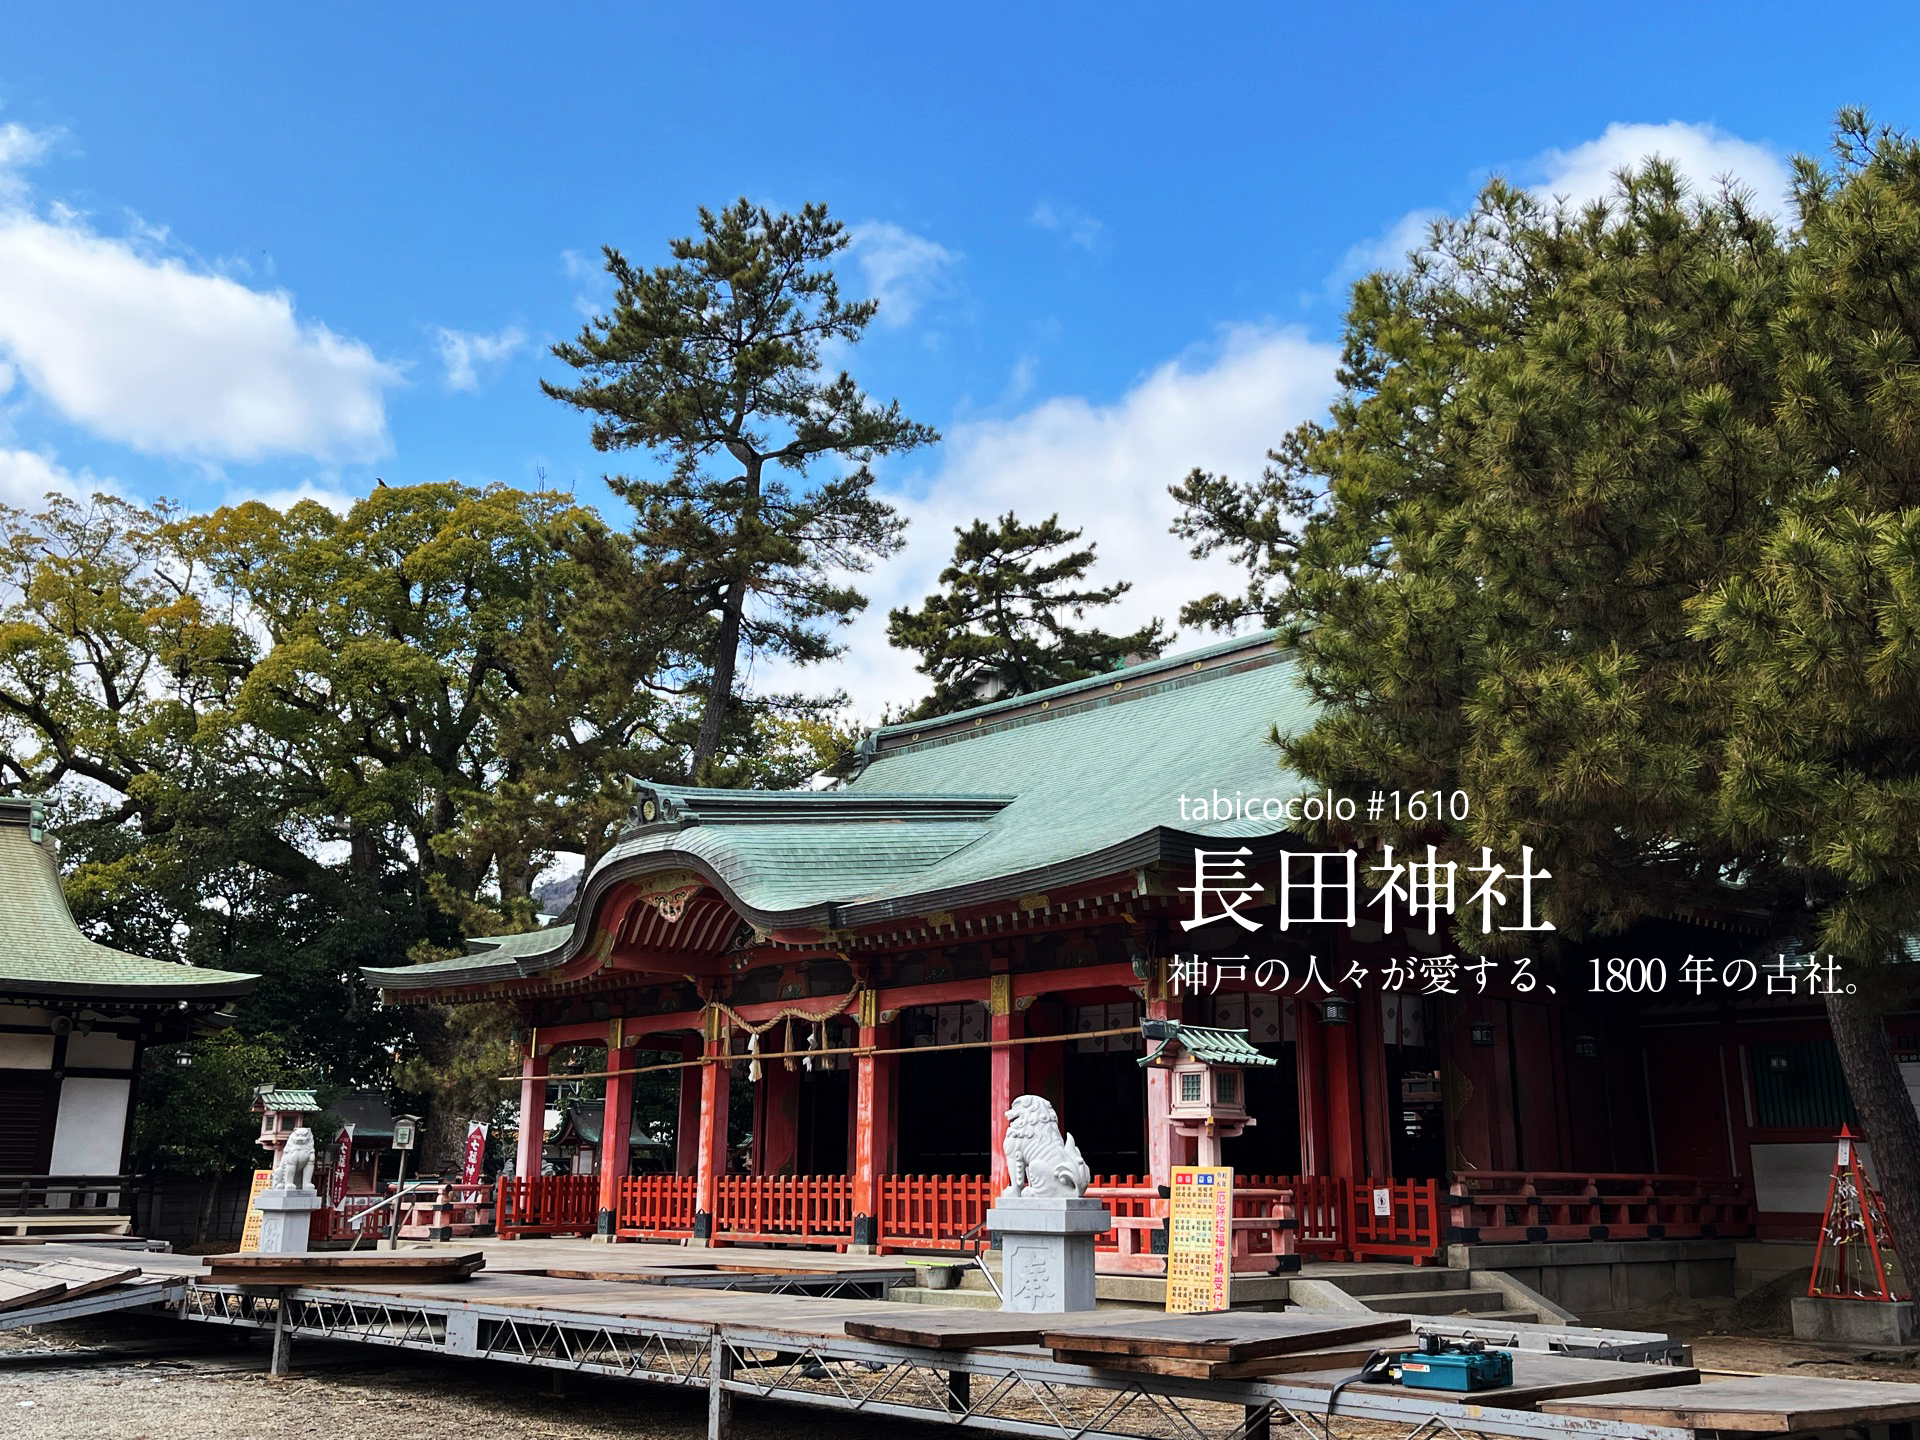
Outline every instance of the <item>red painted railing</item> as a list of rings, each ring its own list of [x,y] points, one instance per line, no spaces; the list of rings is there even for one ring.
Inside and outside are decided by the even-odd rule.
[[[1449,1193],[1447,1238],[1450,1243],[1497,1243],[1750,1236],[1755,1232],[1755,1205],[1750,1182],[1743,1179],[1715,1179],[1683,1175],[1602,1174],[1570,1172],[1475,1171],[1455,1174]]]
[[[889,1175],[880,1177],[879,1234],[883,1246],[957,1247],[969,1233],[983,1225],[994,1194],[991,1179],[981,1176],[919,1176]]]
[[[1168,1204],[1150,1177],[1096,1177],[1086,1194],[1103,1202],[1114,1215],[1115,1227],[1096,1239],[1096,1264],[1102,1272],[1165,1275],[1166,1255],[1153,1251],[1152,1236],[1165,1227]],[[1288,1258],[1295,1254],[1295,1226],[1291,1190],[1261,1177],[1235,1176],[1231,1269],[1237,1274],[1269,1274],[1291,1266]]]
[[[1356,1261],[1379,1256],[1410,1256],[1417,1265],[1436,1255],[1441,1245],[1440,1182],[1433,1180],[1369,1180],[1352,1182],[1346,1248]]]
[[[550,1176],[503,1178],[498,1183],[495,1223],[499,1234],[510,1239],[530,1235],[592,1235],[598,1216],[598,1177],[591,1175]]]
[[[734,1240],[814,1241],[823,1240],[846,1242],[853,1233],[852,1176],[727,1176],[718,1180],[713,1232]]]
[[[617,1233],[631,1238],[684,1238],[693,1235],[696,1198],[695,1176],[653,1174],[625,1177],[618,1182],[616,1224]]]

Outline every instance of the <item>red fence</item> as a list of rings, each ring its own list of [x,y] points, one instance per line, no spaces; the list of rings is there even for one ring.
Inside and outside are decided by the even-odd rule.
[[[1351,1182],[1340,1177],[1236,1176],[1235,1215],[1240,1269],[1273,1269],[1272,1257],[1295,1253],[1340,1258],[1393,1255],[1423,1260],[1440,1248],[1440,1193],[1436,1181]],[[853,1237],[852,1178],[845,1176],[729,1176],[719,1180],[713,1237],[739,1243],[793,1242],[846,1245]],[[979,1176],[889,1176],[880,1177],[876,1236],[881,1249],[957,1249],[982,1226],[994,1196],[990,1180]],[[495,1223],[504,1237],[593,1233],[597,1220],[598,1178],[590,1175],[562,1175],[500,1181]],[[692,1176],[645,1175],[619,1181],[616,1232],[626,1238],[683,1239],[694,1231],[695,1182]],[[1150,1179],[1136,1176],[1096,1176],[1087,1193],[1109,1205],[1118,1223],[1096,1243],[1108,1255],[1151,1256],[1150,1236],[1167,1210]],[[1386,1193],[1384,1208],[1375,1204],[1378,1191]]]
[[[1755,1232],[1755,1206],[1750,1182],[1742,1179],[1710,1179],[1681,1175],[1596,1174],[1570,1172],[1475,1171],[1456,1175],[1450,1188],[1447,1238],[1450,1243],[1497,1243],[1750,1236]]]
[[[693,1235],[697,1183],[692,1175],[650,1175],[623,1177],[618,1184],[616,1230],[619,1235],[631,1238],[684,1238]]]
[[[598,1208],[598,1177],[591,1174],[505,1178],[498,1181],[495,1224],[500,1235],[507,1238],[535,1235],[590,1235],[596,1227]]]
[[[883,1247],[958,1248],[968,1234],[982,1227],[995,1193],[990,1178],[979,1176],[887,1176],[880,1177],[880,1197],[878,1227]]]

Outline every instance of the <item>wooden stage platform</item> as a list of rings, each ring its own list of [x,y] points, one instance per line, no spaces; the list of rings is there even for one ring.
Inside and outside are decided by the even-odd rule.
[[[1320,1437],[1522,1436],[1550,1440],[1687,1440],[1700,1436],[1850,1434],[1892,1440],[1920,1413],[1920,1387],[1781,1376],[1704,1385],[1692,1367],[1591,1358],[1610,1333],[1548,1326],[1488,1327],[1483,1337],[1515,1352],[1514,1386],[1461,1398],[1391,1386],[1348,1385],[1329,1416],[1329,1398],[1373,1347],[1406,1348],[1439,1317],[1300,1311],[1169,1318],[1135,1307],[1053,1316],[942,1309],[820,1292],[862,1282],[881,1294],[902,1268],[882,1257],[524,1242],[489,1249],[487,1268],[462,1283],[211,1284],[196,1257],[127,1252],[143,1272],[144,1302],[194,1322],[274,1332],[277,1361],[302,1339],[320,1338],[625,1378],[705,1391],[712,1440],[725,1440],[735,1396],[1064,1440],[1263,1440],[1290,1423]],[[73,1246],[0,1249],[0,1267],[73,1259]],[[0,1323],[19,1323],[32,1312],[0,1313]]]

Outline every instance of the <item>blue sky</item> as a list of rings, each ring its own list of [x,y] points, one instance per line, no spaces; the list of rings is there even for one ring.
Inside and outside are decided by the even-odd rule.
[[[1428,213],[1462,207],[1491,172],[1575,195],[1592,193],[1612,167],[1658,147],[1703,179],[1730,171],[1775,199],[1791,152],[1823,148],[1834,109],[1859,102],[1893,123],[1920,124],[1912,63],[1920,22],[1883,10],[1866,27],[1817,26],[1785,6],[729,6],[337,6],[294,12],[239,6],[50,6],[6,0],[0,22],[0,500],[25,504],[50,485],[215,503],[248,496],[348,498],[385,479],[547,482],[601,500],[600,474],[644,460],[594,454],[582,419],[540,396],[535,380],[560,369],[546,354],[605,293],[595,262],[603,242],[651,264],[705,203],[826,201],[858,236],[844,273],[884,302],[853,372],[947,434],[942,447],[891,465],[882,480],[914,517],[914,543],[870,580],[875,610],[848,634],[853,652],[814,682],[847,686],[864,716],[918,692],[909,662],[879,639],[886,605],[921,595],[951,547],[951,526],[1011,506],[1083,525],[1102,548],[1104,578],[1135,581],[1126,616],[1160,613],[1233,577],[1201,572],[1166,535],[1164,488],[1196,463],[1246,474],[1290,426],[1326,403],[1346,280],[1397,253]]]

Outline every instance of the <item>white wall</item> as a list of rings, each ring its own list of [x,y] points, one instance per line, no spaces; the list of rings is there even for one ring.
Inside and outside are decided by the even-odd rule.
[[[62,1082],[49,1172],[58,1175],[112,1175],[120,1172],[131,1080],[122,1078],[69,1078]]]
[[[51,1068],[54,1051],[54,1037],[50,1034],[0,1033],[0,1068],[46,1070]]]

